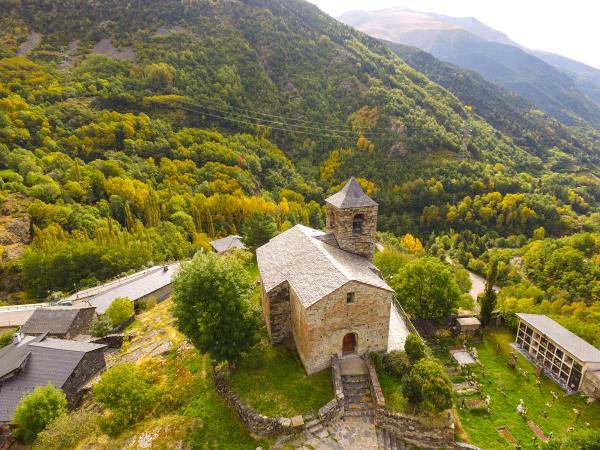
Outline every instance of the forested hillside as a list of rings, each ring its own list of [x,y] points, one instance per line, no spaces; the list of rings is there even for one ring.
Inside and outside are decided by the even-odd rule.
[[[5,250],[2,277],[4,291],[26,291],[25,297],[40,298],[55,290],[69,291],[148,263],[190,256],[212,238],[238,232],[253,211],[272,215],[281,231],[299,222],[322,227],[322,198],[354,174],[380,205],[380,229],[424,237],[453,230],[484,234],[490,239],[521,236],[525,241],[541,226],[549,236],[599,229],[598,137],[575,135],[542,115],[529,118],[521,107],[512,110],[510,123],[533,123],[530,130],[513,130],[467,104],[408,65],[383,44],[336,22],[308,3],[299,1],[253,0],[228,2],[157,0],[146,2],[0,0],[0,201],[25,205],[25,219],[30,220],[33,242],[20,258]],[[15,245],[8,231],[0,228],[1,244],[8,248]],[[22,274],[22,283],[7,274]]]
[[[589,151],[589,141],[576,130],[568,127],[544,113],[524,98],[486,80],[476,73],[442,61],[430,54],[417,48],[391,42],[385,43],[408,64],[451,92],[494,127],[513,138],[515,143],[534,152],[538,149],[545,149],[555,146],[572,148],[574,152],[585,154]],[[593,135],[596,142],[600,134],[589,128],[590,139]]]

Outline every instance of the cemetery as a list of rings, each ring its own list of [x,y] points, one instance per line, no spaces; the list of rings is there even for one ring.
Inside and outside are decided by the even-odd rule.
[[[453,387],[457,396],[456,406],[462,427],[479,447],[486,449],[510,449],[519,446],[524,449],[537,448],[539,443],[551,440],[553,436],[583,429],[597,429],[600,425],[600,404],[588,402],[588,397],[578,393],[567,394],[550,378],[544,375],[538,377],[536,367],[510,345],[515,341],[515,334],[506,328],[486,327],[482,337],[469,339],[465,344],[466,348],[475,348],[478,363],[460,367],[449,353],[455,343],[451,338],[431,339],[433,350],[444,362],[453,382]]]

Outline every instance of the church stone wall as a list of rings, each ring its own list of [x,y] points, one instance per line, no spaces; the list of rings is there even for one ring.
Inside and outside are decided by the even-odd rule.
[[[337,241],[340,248],[364,257],[372,261],[374,252],[378,207],[376,206],[349,208],[338,208],[328,204],[328,212],[326,218],[326,227],[328,232],[334,233]],[[354,217],[359,214],[362,214],[364,218],[362,228],[362,232],[359,234],[353,232],[353,223]]]
[[[273,289],[268,295],[263,289],[261,302],[267,328],[271,342],[275,344],[284,342],[292,333],[290,299],[290,292],[288,283],[283,283]]]
[[[329,366],[333,355],[342,356],[342,342],[345,335],[353,331],[357,336],[357,354],[363,354],[373,351],[387,351],[390,310],[393,293],[358,282],[351,281],[308,308],[303,308],[293,292],[291,292],[292,318],[296,347],[308,374],[322,370]],[[355,300],[353,304],[347,304],[347,295],[350,291],[355,293]]]

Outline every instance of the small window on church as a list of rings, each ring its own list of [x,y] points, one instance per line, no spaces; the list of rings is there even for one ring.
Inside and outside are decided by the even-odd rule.
[[[355,302],[355,294],[354,292],[350,292],[348,293],[347,294],[347,304],[354,304]]]
[[[362,214],[356,214],[353,219],[353,233],[356,234],[361,234],[363,230],[364,215]]]

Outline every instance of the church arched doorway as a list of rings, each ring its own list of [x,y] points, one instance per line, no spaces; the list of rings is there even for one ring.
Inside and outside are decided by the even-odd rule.
[[[352,353],[356,353],[357,343],[357,337],[356,333],[349,333],[344,336],[342,344],[342,349],[344,354]]]

